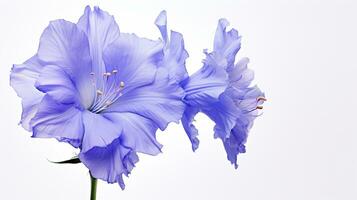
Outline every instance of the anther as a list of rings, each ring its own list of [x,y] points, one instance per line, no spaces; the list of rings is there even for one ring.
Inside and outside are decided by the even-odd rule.
[[[257,101],[266,101],[268,100],[264,97],[259,97],[258,96]]]
[[[263,106],[257,106],[256,109],[263,109]]]
[[[125,85],[123,81],[121,81],[120,84],[120,88],[123,88]]]
[[[103,76],[110,76],[112,74],[110,72],[107,72],[103,73]]]
[[[102,95],[104,93],[100,90],[98,90],[96,91],[98,95]]]

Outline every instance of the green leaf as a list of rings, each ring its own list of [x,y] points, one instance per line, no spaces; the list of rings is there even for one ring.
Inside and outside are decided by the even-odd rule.
[[[61,161],[56,161],[58,162],[52,161],[49,160],[49,162],[56,164],[76,164],[81,163],[80,159],[76,156],[72,158],[67,160]]]

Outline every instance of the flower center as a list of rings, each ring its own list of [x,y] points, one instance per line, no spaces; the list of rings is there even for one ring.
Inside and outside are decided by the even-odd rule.
[[[92,83],[95,88],[95,97],[93,103],[88,109],[90,111],[94,113],[99,113],[103,111],[109,107],[112,104],[122,95],[122,91],[125,85],[123,81],[119,81],[118,74],[118,70],[116,70],[116,69],[111,72],[106,72],[101,75],[104,80],[103,81],[104,84],[103,89],[98,88],[96,83],[95,77],[96,79],[95,74],[96,73],[92,72],[90,74],[92,78]]]

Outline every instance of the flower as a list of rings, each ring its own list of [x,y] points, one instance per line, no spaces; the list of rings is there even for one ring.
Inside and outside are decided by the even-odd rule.
[[[127,176],[138,161],[137,152],[152,155],[160,154],[162,145],[156,140],[156,132],[158,128],[164,130],[170,122],[178,122],[182,116],[185,106],[182,100],[184,94],[183,90],[170,75],[168,69],[177,57],[186,57],[185,51],[180,55],[174,54],[171,49],[181,48],[180,44],[171,43],[167,45],[166,41],[159,40],[155,41],[139,37],[134,34],[121,33],[113,17],[97,7],[91,9],[88,5],[77,24],[63,20],[52,21],[42,34],[37,54],[22,64],[13,66],[10,83],[22,100],[23,111],[21,118],[21,124],[27,131],[32,131],[35,138],[55,138],[60,141],[69,143],[76,148],[80,148],[79,159],[90,171],[91,175],[111,183],[117,182],[124,190],[123,174]]]
[[[214,133],[215,138],[220,138],[227,153],[228,160],[237,167],[237,154],[245,152],[245,145],[249,130],[252,126],[254,120],[258,114],[258,110],[262,108],[261,104],[265,101],[264,95],[257,86],[250,86],[254,76],[253,72],[247,68],[248,58],[243,58],[235,64],[235,57],[241,46],[241,38],[236,30],[233,29],[227,32],[226,28],[229,24],[227,20],[221,19],[218,24],[214,40],[214,45],[213,52],[208,53],[205,50],[206,58],[203,67],[191,76],[179,82],[186,92],[184,100],[187,105],[182,120],[183,126],[192,144],[193,152],[199,147],[198,131],[192,123],[196,114],[202,112],[215,122]]]

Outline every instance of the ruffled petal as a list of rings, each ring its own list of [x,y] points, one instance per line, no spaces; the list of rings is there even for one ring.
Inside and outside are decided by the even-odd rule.
[[[155,23],[159,30],[165,43],[167,43],[168,38],[167,29],[167,14],[165,10],[161,11],[157,18],[156,17]]]
[[[63,20],[56,20],[51,22],[49,26],[44,31],[40,40],[40,44],[38,52],[38,56],[40,60],[48,65],[54,65],[62,68],[69,76],[80,93],[81,100],[84,107],[88,107],[92,103],[94,95],[94,88],[91,83],[91,76],[92,66],[89,51],[89,45],[87,37],[85,33],[77,28],[76,24]]]
[[[121,137],[121,141],[123,146],[129,147],[137,152],[143,153],[151,155],[156,155],[161,152],[162,145],[156,140],[156,132],[158,128],[156,124],[151,120],[136,114],[130,113],[105,113],[104,116],[108,118],[114,122],[122,125],[123,129]]]
[[[214,129],[215,135],[214,133],[215,138],[220,138],[224,140],[230,136],[230,133],[234,126],[235,126],[238,115],[238,111],[236,105],[235,105],[233,100],[228,96],[224,94],[222,94],[216,102],[207,107],[203,107],[202,110],[208,117],[214,121],[216,125],[215,125]]]
[[[90,46],[90,54],[92,59],[93,65],[93,71],[96,76],[96,86],[103,90],[106,80],[102,76],[106,71],[102,56],[105,49],[112,43],[117,40],[120,34],[119,28],[113,16],[97,7],[94,7],[92,11],[88,5],[85,9],[84,13],[79,20],[77,24],[78,28],[86,33],[88,37],[89,42]]]
[[[196,128],[193,124],[194,118],[195,116],[199,111],[198,107],[190,106],[188,105],[186,108],[182,118],[181,121],[185,131],[191,142],[192,146],[192,150],[194,151],[198,148],[199,144],[199,139],[197,138],[198,134],[198,130]]]
[[[183,35],[175,31],[171,31],[170,40],[168,39],[167,30],[167,22],[166,11],[162,11],[155,21],[155,23],[161,32],[162,38],[165,44],[164,53],[164,57],[162,61],[158,64],[168,70],[170,77],[175,79],[178,83],[184,80],[189,76],[186,69],[185,62],[189,55],[185,49],[184,44]]]
[[[91,175],[97,178],[108,182],[109,183],[118,183],[123,190],[125,187],[122,176],[123,174],[127,176],[131,173],[130,172],[138,161],[139,159],[136,153],[129,148],[124,147],[120,142],[120,139],[116,139],[110,144],[104,147],[97,147],[93,148],[86,152],[80,152],[79,157],[81,161],[90,171]]]
[[[42,100],[39,105],[37,113],[31,121],[31,125],[33,128],[33,137],[42,138],[55,138],[61,141],[67,142],[75,147],[79,147],[81,143],[84,129],[83,128],[82,116],[81,111],[76,108],[69,105],[62,104],[58,103],[52,99],[48,94]]]
[[[168,78],[167,72],[163,70],[159,70],[156,76],[155,82],[149,85],[144,86],[123,94],[117,101],[106,110],[103,112],[129,112],[137,114],[145,117],[155,122],[158,127],[163,131],[170,122],[178,122],[182,116],[185,106],[182,100],[183,95],[184,95],[183,91],[175,81]]]
[[[23,64],[13,66],[10,77],[10,84],[15,90],[17,94],[22,100],[22,109],[21,124],[26,130],[30,131],[31,129],[30,125],[30,121],[36,113],[38,108],[38,105],[41,101],[44,95],[41,91],[37,90],[34,85],[36,81],[39,76],[39,74],[43,67],[39,62],[37,56],[35,55]]]
[[[226,29],[229,24],[229,22],[225,19],[220,19],[217,27],[215,36],[214,41],[214,52],[221,54],[221,55],[227,59],[227,65],[228,67],[232,67],[234,65],[235,57],[241,46],[241,38],[238,34],[237,30],[233,29],[232,29],[228,32],[226,32]]]
[[[182,85],[186,93],[185,98],[186,103],[192,106],[209,106],[212,102],[216,101],[226,88],[228,83],[228,77],[227,73],[225,69],[226,65],[225,59],[221,57],[217,54],[207,54],[207,58],[204,62],[204,66],[198,71],[192,75],[182,83]]]
[[[234,163],[235,168],[238,168],[237,159],[237,155],[240,153],[244,153],[246,152],[245,145],[244,145],[246,142],[248,134],[248,131],[242,127],[240,126],[236,126],[232,129],[230,137],[226,139],[223,143],[227,154],[227,158],[233,165]],[[240,124],[239,120],[237,123]]]
[[[79,102],[80,100],[78,97],[78,92],[70,78],[68,74],[64,70],[63,68],[57,66],[51,65],[47,65],[42,71],[40,75],[35,84],[36,88],[44,93],[48,95],[54,100],[60,103],[67,104],[71,104]]]
[[[91,149],[97,147],[105,147],[112,143],[115,139],[119,138],[122,132],[122,128],[120,124],[116,124],[111,120],[99,114],[92,113],[88,111],[83,111],[83,122],[85,131],[81,147],[81,152],[85,153]]]
[[[156,65],[158,61],[162,59],[162,43],[158,41],[154,41],[143,38],[139,38],[134,34],[125,34],[123,33],[116,42],[109,46],[104,52],[104,60],[107,72],[117,71],[117,75],[112,79],[107,79],[110,81],[120,82],[121,81],[125,83],[125,87],[122,93],[125,93],[133,89],[153,82],[154,81],[157,68]]]

